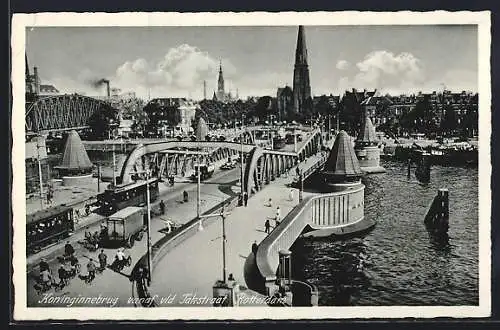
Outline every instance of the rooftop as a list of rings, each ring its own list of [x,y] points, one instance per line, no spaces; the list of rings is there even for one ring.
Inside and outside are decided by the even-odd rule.
[[[92,168],[93,166],[89,158],[81,140],[77,132],[73,130],[68,134],[61,165],[56,168],[70,170],[87,170]]]
[[[347,133],[342,130],[338,134],[323,169],[323,173],[333,176],[342,177],[358,177],[364,174],[363,173],[358,162],[351,139]]]

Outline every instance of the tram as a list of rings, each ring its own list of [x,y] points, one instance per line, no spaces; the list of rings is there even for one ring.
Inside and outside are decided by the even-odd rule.
[[[45,247],[53,243],[56,243],[63,239],[68,237],[74,230],[73,208],[64,205],[57,206],[42,210],[36,212],[27,216],[26,231],[27,253],[32,254],[38,252]]]
[[[147,186],[146,180],[142,180],[128,184],[121,184],[107,189],[102,193],[97,196],[99,206],[98,213],[105,216],[109,216],[120,210],[130,206],[139,206],[147,202],[146,186]],[[148,180],[150,195],[150,202],[155,202],[159,195],[159,182],[158,178],[151,178]]]

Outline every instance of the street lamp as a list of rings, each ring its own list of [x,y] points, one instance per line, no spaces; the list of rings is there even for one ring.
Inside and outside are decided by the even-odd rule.
[[[226,265],[226,239],[225,220],[226,216],[230,214],[230,212],[226,212],[225,209],[225,203],[223,203],[222,208],[220,213],[217,213],[200,216],[203,218],[216,217],[221,216],[222,220],[222,240],[223,246],[222,244],[223,252],[222,256],[223,268],[223,283],[226,283],[226,276],[227,272]]]
[[[37,138],[37,154],[38,168],[39,176],[40,196],[40,201],[41,209],[45,208],[44,207],[43,196],[43,184],[42,169],[41,162],[40,149],[39,151],[40,146],[39,143],[41,139],[41,135],[38,135]]]
[[[240,151],[241,155],[240,164],[240,171],[241,193],[241,200],[243,206],[244,200],[243,202],[244,194],[244,183],[243,185],[244,179],[244,173],[243,169],[244,165],[243,146],[243,128],[245,115],[243,113],[242,116],[242,133],[240,136]]]
[[[146,196],[147,202],[146,200],[147,206],[147,252],[148,262],[148,280],[151,281],[152,277],[152,257],[151,250],[152,252],[151,231],[151,215],[150,192],[149,184],[150,178],[150,171],[148,170],[143,170],[145,171],[134,172],[137,174],[144,173],[146,177]]]
[[[195,168],[197,173],[197,218],[199,219],[198,230],[201,231],[204,229],[202,223],[202,219],[200,216],[200,212],[201,184],[201,172],[200,161],[200,157],[198,154],[197,161],[198,161],[197,168],[195,164]]]

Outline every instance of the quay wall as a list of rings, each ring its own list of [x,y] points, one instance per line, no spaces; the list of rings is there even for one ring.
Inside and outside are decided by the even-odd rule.
[[[378,167],[380,164],[380,149],[376,146],[366,146],[364,147],[355,149],[355,153],[361,168],[366,167]]]

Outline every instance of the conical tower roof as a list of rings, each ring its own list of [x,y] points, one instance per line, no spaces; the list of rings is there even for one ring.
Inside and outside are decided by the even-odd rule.
[[[201,116],[200,119],[199,119],[196,131],[196,137],[197,141],[205,141],[206,137],[208,133],[208,127],[205,121]]]
[[[328,159],[325,164],[322,172],[330,176],[341,177],[358,177],[364,174],[363,173],[359,165],[350,137],[346,132],[342,130],[338,134],[336,138]]]
[[[87,170],[92,168],[93,166],[89,158],[81,140],[77,132],[73,130],[68,134],[62,161],[60,166],[58,166],[59,169],[76,170]]]
[[[371,119],[367,116],[366,116],[364,121],[364,125],[362,126],[358,136],[356,140],[356,143],[372,144],[376,144],[378,141],[376,134],[375,128],[372,123]]]
[[[295,64],[303,65],[307,65],[308,64],[307,53],[306,41],[304,29],[304,26],[300,25],[298,31],[296,50],[295,60]]]

